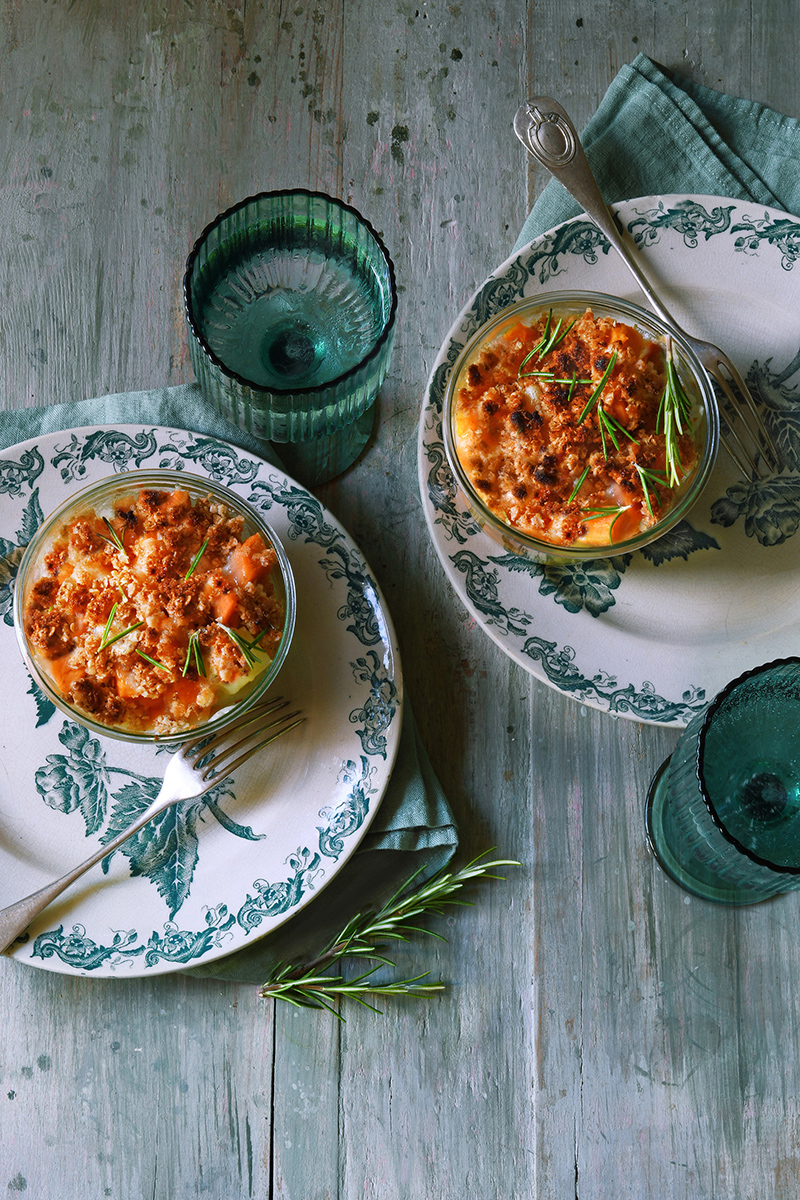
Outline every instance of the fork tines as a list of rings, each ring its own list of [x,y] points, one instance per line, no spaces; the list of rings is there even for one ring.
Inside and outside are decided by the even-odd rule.
[[[722,394],[723,402],[721,414],[723,418],[720,441],[744,479],[761,478],[781,469],[780,458],[773,439],[747,385],[732,363],[727,362],[718,364],[717,369],[711,372],[712,379]],[[723,373],[723,369],[729,374],[730,380]]]
[[[200,737],[186,744],[183,750],[184,756],[195,766],[202,770],[202,780],[206,782],[222,775],[231,773],[261,749],[303,722],[305,718],[299,709],[288,713],[282,711],[290,704],[289,700],[280,697],[258,704],[211,738]],[[228,741],[233,734],[244,734],[233,742]]]

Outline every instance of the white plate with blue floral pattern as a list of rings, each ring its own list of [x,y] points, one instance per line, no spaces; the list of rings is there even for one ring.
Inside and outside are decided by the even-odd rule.
[[[112,473],[148,467],[184,468],[229,486],[263,512],[286,546],[298,586],[297,621],[292,647],[273,690],[301,705],[307,720],[200,800],[184,802],[150,824],[146,838],[117,851],[54,902],[12,951],[14,958],[57,972],[98,976],[148,976],[204,964],[244,947],[289,919],[339,871],[363,838],[386,789],[398,747],[402,714],[401,666],[392,625],[378,588],[354,541],[311,494],[266,462],[217,439],[159,426],[91,427],[46,435],[0,452],[3,536],[0,540],[0,650],[4,667],[5,713],[0,741],[0,907],[31,892],[79,862],[145,806],[159,786],[168,752],[94,736],[56,711],[30,679],[17,648],[11,614],[12,588],[22,548],[45,515],[80,487]]]
[[[750,203],[708,196],[673,195],[640,198],[614,206],[669,308],[690,333],[720,345],[741,369],[779,445],[787,468],[764,483],[741,480],[723,453],[698,505],[673,532],[639,553],[574,565],[537,565],[505,551],[480,531],[458,501],[441,440],[442,401],[452,366],[469,336],[498,310],[542,291],[581,290],[601,292],[644,303],[627,269],[594,224],[582,215],[548,232],[514,254],[483,284],[454,324],[438,356],[424,397],[419,436],[419,471],[422,500],[434,546],[457,593],[483,630],[514,660],[544,682],[587,705],[637,721],[683,727],[729,679],[758,664],[800,652],[800,424],[800,221],[791,215]]]

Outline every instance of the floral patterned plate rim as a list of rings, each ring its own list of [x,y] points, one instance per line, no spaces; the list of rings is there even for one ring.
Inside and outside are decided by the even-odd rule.
[[[0,906],[26,895],[86,857],[144,808],[159,787],[168,751],[96,737],[62,715],[32,684],[16,645],[11,613],[14,579],[22,548],[44,516],[77,489],[109,474],[147,467],[185,469],[228,485],[263,512],[284,543],[294,571],[298,595],[296,632],[290,652],[273,690],[301,705],[307,720],[205,796],[173,808],[84,877],[48,908],[11,952],[16,959],[56,972],[97,976],[146,976],[192,967],[232,953],[281,925],[320,891],[351,857],[372,822],[388,783],[399,744],[403,697],[401,665],[391,620],[375,580],[354,541],[313,495],[268,463],[219,439],[171,428],[139,424],[76,429],[40,436],[0,452],[0,492],[3,518],[0,542],[0,645],[5,671],[6,711],[0,741]]]
[[[674,531],[641,552],[577,565],[532,564],[505,550],[478,529],[457,498],[442,441],[442,401],[452,366],[469,336],[500,309],[540,292],[566,290],[599,291],[643,304],[630,273],[593,223],[583,214],[548,231],[509,257],[480,287],[455,321],[436,359],[423,400],[419,432],[418,461],[421,496],[432,541],[451,583],[476,622],[512,659],[547,684],[585,704],[620,717],[682,728],[732,677],[757,664],[800,652],[800,538],[800,401],[800,219],[749,201],[684,194],[637,198],[614,206],[671,311],[690,333],[724,347],[744,375],[781,450],[786,468],[765,482],[740,479],[723,452],[697,507]]]

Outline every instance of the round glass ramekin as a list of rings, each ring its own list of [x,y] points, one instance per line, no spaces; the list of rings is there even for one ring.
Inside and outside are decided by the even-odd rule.
[[[201,390],[220,413],[255,436],[275,442],[286,468],[308,486],[324,482],[345,470],[364,448],[373,426],[374,402],[388,370],[395,328],[397,294],[393,264],[381,237],[355,208],[323,193],[298,189],[259,193],[244,200],[217,216],[199,235],[188,258],[183,282],[190,357]]]
[[[442,426],[446,456],[459,494],[469,512],[482,530],[506,549],[532,560],[585,561],[628,553],[652,543],[685,518],[698,499],[715,464],[719,445],[719,413],[710,378],[685,340],[653,314],[629,302],[601,293],[566,291],[539,294],[505,308],[479,328],[462,349],[450,373],[444,401]],[[672,505],[658,523],[630,538],[610,543],[571,545],[542,540],[514,527],[489,509],[472,484],[458,457],[456,434],[456,400],[467,371],[487,345],[520,322],[531,323],[552,309],[553,322],[561,316],[582,314],[589,307],[597,317],[607,317],[634,327],[650,340],[664,344],[667,337],[671,338],[673,358],[680,380],[693,402],[692,423],[697,456],[694,469],[682,482]]]
[[[25,550],[19,565],[14,592],[14,623],[18,644],[27,668],[38,687],[59,710],[94,733],[135,743],[173,744],[221,730],[257,703],[274,682],[286,658],[293,636],[296,613],[296,593],[293,572],[284,548],[276,533],[254,508],[233,491],[211,479],[183,472],[164,469],[126,472],[102,479],[76,492],[44,520]],[[93,511],[101,515],[113,515],[115,503],[143,489],[170,491],[178,489],[188,492],[193,502],[209,496],[225,505],[231,515],[241,516],[244,521],[242,540],[256,533],[277,552],[278,568],[273,574],[273,586],[284,608],[285,620],[281,638],[273,660],[235,702],[219,709],[207,720],[185,730],[164,734],[128,730],[103,723],[67,701],[31,651],[24,629],[24,611],[31,588],[43,572],[43,562],[54,538],[65,525],[83,512]]]

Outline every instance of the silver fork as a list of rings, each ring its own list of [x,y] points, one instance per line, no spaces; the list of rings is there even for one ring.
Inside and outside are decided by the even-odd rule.
[[[291,702],[278,698],[258,705],[210,739],[202,735],[183,744],[168,763],[162,786],[156,798],[132,824],[79,865],[55,881],[0,911],[0,952],[7,950],[18,936],[23,933],[32,920],[69,886],[94,865],[112,853],[157,815],[179,801],[198,798],[206,793],[260,750],[305,720],[299,709],[289,713],[282,712]],[[231,737],[244,733],[234,741]]]
[[[592,172],[571,119],[557,102],[547,97],[535,97],[519,108],[514,121],[515,132],[530,154],[546,167],[574,198],[604,234],[613,248],[620,254],[657,315],[690,344],[710,377],[718,386],[727,402],[721,441],[738,470],[746,478],[760,474],[768,458],[777,470],[780,465],[777,451],[749,390],[737,369],[724,352],[714,345],[688,335],[670,313],[654,290],[622,237],[614,217],[604,200]],[[733,388],[740,394],[738,400]]]

